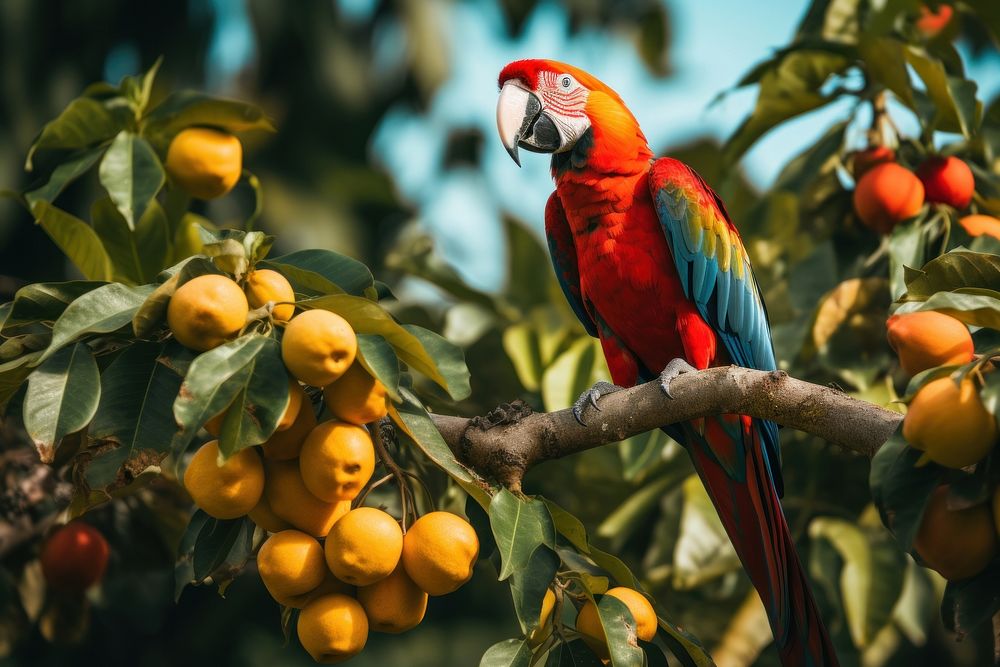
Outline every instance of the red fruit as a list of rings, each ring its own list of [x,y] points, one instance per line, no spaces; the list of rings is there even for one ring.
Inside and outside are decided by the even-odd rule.
[[[884,163],[871,168],[857,183],[853,197],[854,209],[865,224],[880,233],[887,233],[899,222],[917,214],[923,205],[924,199],[924,188],[919,179],[910,171],[895,163]]]
[[[81,592],[100,581],[106,568],[109,555],[109,546],[102,534],[94,527],[81,521],[73,521],[60,528],[50,535],[42,549],[40,557],[43,573],[50,587],[58,591]]]
[[[853,158],[853,173],[855,180],[859,179],[873,167],[883,163],[894,162],[896,158],[895,152],[890,148],[883,146],[873,146],[868,148],[854,153]]]
[[[974,177],[971,170],[965,162],[955,157],[935,157],[927,160],[918,168],[917,174],[924,186],[926,193],[926,198],[929,202],[946,204],[957,209],[965,209],[971,201],[975,187]]]
[[[921,7],[921,14],[915,24],[918,31],[928,38],[933,38],[944,30],[950,22],[953,16],[954,11],[952,7],[948,5],[941,5],[936,11],[932,10],[926,6]]]

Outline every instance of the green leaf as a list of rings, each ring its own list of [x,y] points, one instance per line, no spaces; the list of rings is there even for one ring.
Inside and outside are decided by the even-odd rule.
[[[462,393],[467,388],[462,383],[462,376],[445,377],[438,368],[438,362],[425,347],[421,339],[396,322],[389,313],[376,303],[365,298],[342,294],[337,294],[302,301],[298,304],[305,308],[319,308],[336,313],[348,321],[357,334],[379,335],[392,345],[401,361],[430,379],[449,392],[455,391],[453,398],[464,397]],[[443,361],[451,366],[450,372],[454,372],[454,360],[447,357]]]
[[[181,262],[180,266],[172,267],[175,271],[151,293],[135,313],[132,320],[133,330],[137,338],[144,338],[152,335],[165,320],[170,298],[179,287],[192,278],[202,275],[221,273],[210,260],[204,257],[196,256]]]
[[[191,364],[173,404],[174,417],[181,430],[174,442],[174,448],[185,446],[207,421],[224,410],[245,387],[252,372],[255,356],[274,339],[261,335],[245,335],[197,356]]]
[[[895,312],[899,313],[906,312],[932,310],[942,312],[970,325],[995,329],[1000,329],[1000,292],[985,289],[982,293],[970,293],[954,291],[950,292],[938,292],[920,304],[905,304]]]
[[[32,207],[32,213],[36,221],[83,275],[88,280],[112,280],[112,267],[110,259],[98,236],[90,226],[78,218],[53,206],[46,201],[38,200]]]
[[[527,566],[534,551],[541,545],[555,548],[555,529],[552,519],[544,502],[535,499],[521,500],[508,491],[502,488],[493,498],[489,506],[489,513],[492,530],[500,553],[502,565],[499,575],[501,582],[513,574],[522,572]]]
[[[5,413],[9,402],[19,390],[25,381],[33,371],[36,364],[41,355],[41,351],[36,351],[0,364],[0,418]]]
[[[168,452],[173,438],[178,429],[171,408],[181,386],[182,378],[159,360],[165,348],[164,344],[139,342],[132,345],[118,356],[104,372],[101,378],[101,402],[89,432],[91,438],[117,443],[125,461],[148,451],[162,454]]]
[[[638,647],[638,643],[636,623],[631,612],[623,602],[610,595],[603,595],[597,605],[598,616],[604,631],[613,667],[641,667],[645,662],[642,650]]]
[[[532,655],[531,649],[525,641],[517,639],[508,639],[493,645],[483,655],[479,667],[529,667]]]
[[[941,608],[941,615],[946,628],[957,633],[959,639],[987,622],[1000,611],[1000,597],[997,593],[1000,589],[1000,559],[994,558],[986,570],[971,578],[959,581],[948,582]]]
[[[51,203],[56,199],[66,186],[88,171],[104,153],[106,147],[101,146],[81,151],[57,166],[53,171],[48,180],[44,185],[24,194],[29,206],[33,207],[36,201],[45,201]]]
[[[35,283],[24,286],[16,292],[12,307],[2,327],[2,334],[8,335],[24,326],[38,323],[49,324],[54,323],[73,300],[107,283],[99,281],[69,281],[70,282]]]
[[[179,601],[181,594],[186,586],[195,581],[193,559],[196,543],[201,530],[208,522],[214,520],[200,509],[195,511],[180,541],[174,572],[175,603]]]
[[[114,332],[129,323],[136,311],[153,289],[151,285],[135,287],[112,283],[87,292],[68,305],[53,327],[52,341],[42,357],[43,361],[51,356],[65,345],[87,334]]]
[[[924,509],[933,489],[942,482],[943,469],[933,463],[919,467],[915,465],[922,453],[908,446],[898,432],[881,447],[872,460],[869,480],[873,499],[878,509],[884,525],[891,531],[902,548],[909,551],[920,524]]]
[[[79,149],[86,148],[115,136],[124,126],[128,115],[127,110],[119,108],[111,108],[93,99],[82,97],[72,101],[57,118],[47,123],[30,148],[26,159],[25,168],[29,171],[33,169],[32,161],[36,151],[51,149]]]
[[[840,592],[846,617],[853,642],[860,650],[870,646],[878,633],[889,621],[894,607],[902,589],[906,560],[895,546],[884,542],[872,543],[865,531],[852,523],[832,517],[820,517],[813,520],[809,529],[810,538],[814,540],[825,539],[836,549],[844,563],[840,575]]]
[[[167,221],[162,209],[155,200],[151,202],[139,223],[131,228],[107,196],[93,203],[91,216],[95,230],[111,258],[115,280],[135,284],[150,283],[162,269],[170,254],[171,248]]]
[[[930,260],[920,271],[915,271],[907,282],[904,300],[924,300],[939,292],[971,287],[1000,291],[1000,256],[989,253],[973,252],[961,249],[957,249]]]
[[[915,222],[907,222],[896,226],[891,233],[889,244],[890,272],[890,286],[892,298],[898,298],[906,291],[905,272],[906,267],[915,267],[924,265],[927,242],[927,232],[926,227]]]
[[[907,69],[906,52],[906,45],[895,37],[883,36],[863,36],[858,45],[862,59],[870,77],[890,90],[905,104],[912,109],[916,110],[912,87]]]
[[[229,520],[209,519],[202,527],[198,534],[192,557],[194,581],[200,583],[213,574],[228,561],[239,560],[240,556],[251,552],[254,524],[246,516],[238,519]]]
[[[245,448],[263,443],[274,433],[290,401],[288,374],[282,361],[280,346],[274,338],[265,337],[264,341],[247,365],[247,372],[240,375],[240,390],[228,408],[219,439],[219,447],[222,457],[227,458]]]
[[[539,545],[531,555],[524,570],[510,576],[510,588],[515,610],[523,633],[528,634],[538,626],[541,612],[542,602],[546,592],[553,580],[560,564],[560,557],[549,546]]]
[[[118,134],[105,154],[99,168],[99,176],[102,184],[130,229],[134,229],[137,221],[142,217],[150,203],[165,182],[165,173],[159,160],[152,148],[146,140],[126,130]]]
[[[843,55],[827,51],[803,50],[790,52],[762,75],[756,108],[728,140],[724,148],[724,155],[727,161],[732,162],[738,159],[763,135],[782,122],[825,105],[835,98],[822,94],[821,89],[829,77],[842,72],[850,66],[851,61]]]
[[[588,336],[581,336],[550,365],[545,369],[541,385],[543,402],[546,410],[551,411],[562,409],[572,405],[576,398],[596,381],[607,379],[607,371],[600,350],[600,341]]]
[[[906,58],[925,85],[927,94],[933,105],[921,114],[929,125],[935,129],[948,132],[961,132],[965,137],[970,137],[976,133],[982,116],[982,104],[976,97],[977,86],[974,82],[949,76],[944,64],[921,47],[911,45],[907,47]]]
[[[550,651],[545,664],[546,667],[604,667],[604,663],[597,656],[580,638],[567,643],[557,645]]]
[[[295,285],[322,294],[345,292],[357,296],[362,296],[366,290],[374,285],[374,279],[368,267],[354,259],[329,250],[315,249],[308,249],[295,252],[261,262],[261,266],[279,271]]]
[[[273,124],[258,107],[241,101],[212,97],[202,93],[184,90],[172,93],[143,119],[143,133],[165,149],[168,142],[178,131],[191,126],[205,126],[219,128],[232,133],[254,130],[275,131]]]
[[[399,392],[400,374],[399,360],[393,348],[382,336],[362,334],[358,337],[358,359],[364,368],[384,385],[391,399],[398,402],[402,400]]]
[[[28,388],[24,403],[24,424],[43,462],[50,463],[54,460],[56,446],[67,435],[83,429],[93,419],[100,397],[100,376],[96,362],[87,345],[78,344],[63,349],[38,367],[28,378]]]
[[[425,351],[433,359],[437,370],[447,383],[443,386],[455,401],[467,399],[471,393],[470,378],[470,372],[466,364],[464,354],[461,348],[436,333],[419,326],[406,324],[402,327],[417,339]]]

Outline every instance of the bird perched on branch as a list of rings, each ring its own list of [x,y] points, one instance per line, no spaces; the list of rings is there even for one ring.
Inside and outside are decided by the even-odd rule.
[[[549,60],[522,60],[507,65],[500,74],[497,119],[501,141],[519,166],[519,148],[552,155],[551,168],[556,187],[545,209],[545,228],[555,272],[569,302],[589,333],[599,338],[615,385],[600,382],[578,399],[573,412],[581,422],[588,405],[596,407],[602,394],[658,378],[668,395],[671,378],[686,370],[729,364],[764,370],[776,369],[766,312],[746,251],[721,199],[691,167],[671,158],[655,159],[637,122],[618,94],[593,76],[573,66]],[[722,415],[664,427],[667,432],[685,446],[766,609],[782,663],[787,667],[827,667],[839,664],[778,501],[783,491],[777,425],[740,415]]]

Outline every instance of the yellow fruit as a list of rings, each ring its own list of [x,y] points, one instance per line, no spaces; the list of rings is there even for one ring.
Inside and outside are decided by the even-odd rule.
[[[210,274],[196,277],[181,285],[170,299],[167,310],[167,323],[175,338],[184,346],[197,351],[206,351],[220,345],[237,336],[245,324],[249,310],[246,298],[237,284],[226,276]]]
[[[303,396],[302,404],[295,420],[289,428],[276,431],[262,446],[264,458],[271,460],[290,460],[298,457],[305,439],[318,422],[311,403]]]
[[[277,431],[287,430],[294,424],[302,405],[305,394],[300,384],[291,378],[289,381],[289,402],[277,426]],[[204,427],[207,432],[213,436],[218,437],[221,432],[224,420],[228,412],[228,408],[205,423]]]
[[[219,455],[218,440],[213,440],[201,446],[192,458],[184,474],[184,486],[196,504],[210,516],[220,519],[233,519],[247,514],[259,503],[264,487],[264,469],[259,456],[253,448],[242,449],[220,466],[218,462]]]
[[[433,596],[444,595],[457,589],[471,578],[479,550],[478,537],[470,524],[459,516],[447,512],[437,511],[423,515],[410,528],[404,537],[402,561],[407,572],[421,589]]]
[[[282,341],[282,357],[286,366],[295,377],[306,384],[323,388],[338,379],[354,362],[357,351],[357,338],[349,323],[340,316],[328,311],[315,309],[306,311],[292,318],[286,326]]]
[[[371,585],[360,587],[357,592],[357,598],[366,612],[371,630],[394,634],[402,633],[418,625],[423,619],[428,601],[428,595],[418,587],[406,573],[402,565],[398,565],[389,576]]]
[[[388,576],[397,566],[403,546],[403,535],[399,525],[393,517],[378,509],[367,507],[361,507],[350,511],[337,521],[329,532],[325,544],[325,553],[328,566],[335,576],[342,581],[358,586],[368,586]]]
[[[281,302],[295,302],[295,294],[289,282],[281,273],[268,269],[259,269],[251,272],[247,275],[245,291],[250,308],[259,308],[270,302],[282,303],[279,305],[275,305],[272,311],[272,316],[276,321],[283,322],[290,320],[294,313],[294,304]]]
[[[911,402],[903,423],[903,436],[912,447],[924,451],[930,460],[949,468],[961,468],[975,463],[983,459],[995,445],[998,435],[996,419],[984,407],[979,397],[977,388],[972,379],[967,377],[958,385],[949,377],[943,377],[923,385]]]
[[[291,524],[295,528],[315,537],[325,537],[335,523],[350,510],[350,501],[327,503],[320,500],[308,492],[299,473],[299,465],[296,459],[285,461],[271,461],[267,463],[264,491],[267,500],[275,515]]]
[[[996,554],[998,545],[997,531],[987,503],[960,510],[951,510],[947,507],[948,485],[943,485],[934,490],[924,512],[913,546],[927,565],[949,580],[955,581],[969,578],[984,570]]]
[[[528,642],[530,646],[535,647],[539,645],[552,634],[553,626],[551,619],[556,599],[555,595],[552,589],[547,589],[543,598],[539,616],[538,624],[531,632],[528,636]]]
[[[908,375],[913,376],[924,370],[941,365],[962,364],[971,361],[974,351],[973,341],[966,325],[953,317],[934,311],[921,311],[896,315],[889,318],[886,324],[889,344],[899,357],[901,367]]]
[[[327,570],[322,547],[316,538],[296,530],[286,530],[274,534],[263,543],[257,555],[257,567],[263,583],[273,598],[281,604],[292,607],[300,608],[309,594],[325,581]]]
[[[656,633],[658,623],[654,609],[646,597],[637,591],[623,587],[617,587],[609,590],[605,593],[623,602],[632,614],[636,625],[636,636],[643,641],[651,641]],[[595,603],[588,600],[578,614],[576,628],[581,634],[585,642],[597,655],[606,660],[609,656],[605,635]]]
[[[330,594],[313,599],[300,612],[297,624],[297,633],[302,646],[317,663],[332,664],[342,662],[357,654],[364,648],[368,634],[368,622],[362,606],[354,599],[344,594]]]
[[[194,197],[207,200],[219,197],[229,192],[239,180],[242,170],[242,145],[237,137],[214,129],[195,127],[180,131],[174,138],[168,149],[165,167],[172,181]]]
[[[274,513],[267,500],[265,492],[258,503],[248,514],[249,518],[260,528],[268,532],[273,533],[289,529],[292,527],[289,523],[279,517]]]
[[[302,446],[299,460],[301,473],[307,489],[314,495],[324,501],[353,500],[372,476],[375,464],[375,456],[372,441],[368,433],[363,427],[332,420],[320,424],[310,432]]]
[[[329,410],[340,420],[360,425],[376,421],[386,416],[388,409],[386,389],[382,383],[370,375],[359,362],[356,362],[335,382],[324,389],[324,401]]]

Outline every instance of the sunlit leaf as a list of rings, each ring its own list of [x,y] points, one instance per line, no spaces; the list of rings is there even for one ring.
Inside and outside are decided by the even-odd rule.
[[[531,650],[526,641],[515,639],[508,639],[491,646],[484,654],[479,662],[480,667],[528,667],[531,659]]]
[[[112,280],[112,264],[107,252],[94,230],[82,220],[53,206],[44,200],[37,200],[32,207],[32,212],[36,221],[86,278],[90,280]]]
[[[165,182],[165,173],[159,160],[152,148],[146,140],[128,131],[122,131],[116,137],[104,155],[99,168],[100,181],[131,230],[142,217],[153,198]]]
[[[401,401],[401,396],[399,392],[400,374],[399,360],[393,348],[382,336],[362,334],[358,336],[358,358],[360,362],[368,372],[385,386],[390,398],[396,401]]]
[[[42,356],[43,360],[48,358],[65,345],[85,335],[96,333],[111,333],[130,323],[136,311],[154,289],[152,285],[132,287],[116,283],[111,283],[87,292],[68,305],[54,325],[51,344]]]
[[[368,267],[354,259],[329,250],[317,249],[307,249],[263,261],[260,266],[279,271],[295,285],[323,294],[337,293],[341,291],[357,296],[362,296],[367,288],[373,286],[374,279]]]
[[[86,148],[115,136],[124,127],[127,111],[119,108],[111,108],[91,98],[83,97],[74,100],[65,108],[57,118],[47,123],[30,148],[26,159],[25,168],[30,171],[35,151],[47,149],[79,149]]]
[[[551,549],[555,549],[555,528],[551,517],[546,506],[542,501],[534,499],[521,500],[502,487],[493,498],[489,507],[489,513],[492,530],[501,556],[502,568],[499,574],[499,580],[505,580],[513,574],[523,572],[527,566],[533,554],[538,547],[544,545]]]

